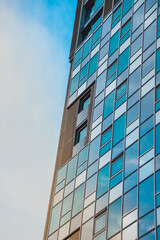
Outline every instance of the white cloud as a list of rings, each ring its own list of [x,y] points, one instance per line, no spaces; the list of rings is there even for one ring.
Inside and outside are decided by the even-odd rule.
[[[61,45],[56,37],[52,35],[46,28],[37,21],[22,15],[17,8],[10,7],[5,1],[1,1],[0,6],[0,108],[0,190],[1,194],[0,207],[1,216],[0,224],[1,228],[0,235],[0,239],[11,240],[38,240],[42,238],[47,210],[53,170],[52,165],[56,155],[60,125],[68,73],[68,67],[66,59],[65,47]]]

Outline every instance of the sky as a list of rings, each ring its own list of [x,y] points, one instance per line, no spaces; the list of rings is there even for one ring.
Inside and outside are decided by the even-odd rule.
[[[77,0],[0,0],[0,105],[0,212],[0,239],[7,240],[39,240],[43,238],[44,229],[50,193],[59,136],[64,103],[69,72],[69,63],[68,59]]]

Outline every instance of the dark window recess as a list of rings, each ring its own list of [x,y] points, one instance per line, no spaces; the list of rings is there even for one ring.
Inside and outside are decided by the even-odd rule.
[[[88,1],[87,1],[83,8],[81,22],[80,26],[80,30],[78,42],[78,45],[100,24],[100,23],[102,19],[102,8],[104,0],[90,0]]]
[[[88,92],[84,97],[80,99],[79,110],[78,112],[80,113],[81,111],[87,107],[90,103],[90,92]]]
[[[80,142],[80,141],[86,137],[87,133],[87,122],[86,122],[76,130],[75,136],[75,140],[74,145],[75,145]]]

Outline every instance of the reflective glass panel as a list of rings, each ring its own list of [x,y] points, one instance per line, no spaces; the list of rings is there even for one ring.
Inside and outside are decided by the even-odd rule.
[[[141,125],[140,130],[140,136],[144,135],[144,134],[150,130],[152,127],[153,129],[154,120],[153,116],[150,118]]]
[[[112,37],[110,40],[109,53],[109,55],[113,55],[111,54],[118,48],[119,44],[120,34],[120,30],[118,30]]]
[[[142,216],[153,209],[154,209],[154,177],[153,175],[147,179],[141,183],[140,182],[139,189],[139,214],[140,218]]]
[[[103,119],[104,119],[112,113],[114,108],[115,93],[115,91],[114,91],[106,97],[104,102],[104,106]]]
[[[94,54],[94,57],[90,60],[89,69],[88,77],[89,77],[97,70],[98,60],[98,52],[95,56]]]
[[[78,160],[78,166],[80,166],[83,162],[87,160],[88,152],[88,146],[86,146],[80,153],[79,151]]]
[[[120,231],[121,227],[121,198],[120,198],[117,200],[109,206],[108,215],[108,235],[107,233],[108,238],[109,238],[115,234]]]
[[[124,114],[114,122],[113,135],[113,145],[117,144],[118,142],[124,138],[125,130],[125,114]]]
[[[154,141],[154,137],[153,130],[152,130],[149,132],[140,139],[140,155],[141,155],[147,151],[151,148],[153,147]]]
[[[156,73],[160,71],[160,63],[159,65],[160,59],[160,48],[159,48],[156,53]]]
[[[134,71],[129,77],[129,84],[128,95],[131,96],[135,91],[139,89],[140,85],[141,73],[140,68],[136,68],[138,69]]]
[[[125,155],[125,177],[127,176],[137,169],[138,165],[138,142],[135,142],[134,144],[127,149],[126,148]]]
[[[60,216],[61,208],[61,203],[63,202],[61,202],[58,204],[53,208],[52,209],[50,223],[49,231],[49,235],[54,232],[54,231],[58,229],[59,225]],[[55,220],[56,218],[56,222]]]
[[[76,189],[74,193],[74,197],[72,211],[72,217],[76,215],[77,213],[81,211],[83,206],[84,190],[84,184],[81,185],[81,186]]]
[[[158,124],[155,129],[155,153],[157,156],[160,152],[160,124]]]
[[[154,110],[154,92],[153,90],[150,92],[142,98],[141,103],[141,122],[145,121],[145,120],[153,114]]]
[[[106,214],[103,215],[99,217],[99,218],[95,220],[95,234],[105,227],[106,225]]]
[[[89,155],[89,159],[88,162],[89,160],[89,165],[95,161],[97,158],[98,160],[99,152],[100,138],[100,136],[99,136],[93,140],[90,144]]]
[[[111,176],[113,176],[123,168],[123,157],[122,157],[116,161],[112,163],[111,174]]]
[[[68,162],[68,166],[66,180],[66,184],[70,182],[70,181],[74,179],[76,171],[77,161],[77,156],[75,156],[72,160]]]
[[[62,215],[66,214],[67,212],[71,210],[72,205],[72,201],[73,193],[68,196],[63,200]]]
[[[129,63],[129,52],[130,48],[128,47],[119,57],[118,71],[118,75],[119,75],[128,67]]]
[[[126,214],[132,210],[137,207],[137,187],[133,189],[126,194],[124,195],[123,210],[123,214]]]
[[[132,188],[137,185],[137,170],[136,172],[132,174],[124,180],[124,193],[131,189]]]
[[[127,111],[127,125],[128,125],[136,119],[139,115],[139,102],[136,104],[131,108]]]
[[[139,221],[139,236],[142,236],[143,235],[155,227],[154,212],[151,212],[151,213],[147,215],[141,219]]]
[[[160,171],[156,172],[156,195],[159,191],[160,193]]]
[[[86,188],[85,197],[89,196],[90,194],[96,190],[96,186],[97,174],[94,175],[94,176],[89,179],[86,183]]]
[[[152,44],[151,43],[155,41],[156,37],[156,22],[153,22],[144,32],[143,44],[145,50],[146,49],[147,49],[148,46]]]
[[[109,176],[110,164],[107,164],[106,166],[101,169],[98,173],[97,189],[97,198],[104,194],[104,193],[108,191],[109,180]]]

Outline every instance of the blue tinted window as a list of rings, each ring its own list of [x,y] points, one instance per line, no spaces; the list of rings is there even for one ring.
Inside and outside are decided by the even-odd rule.
[[[76,189],[74,193],[74,197],[72,211],[72,217],[74,216],[81,211],[83,206],[84,190],[84,184],[82,185]]]
[[[65,177],[66,176],[67,164],[65,165],[60,169],[58,171],[57,175],[56,184],[60,183]]]
[[[79,73],[71,80],[70,89],[70,96],[77,90],[78,86]]]
[[[145,11],[147,12],[156,1],[157,0],[146,0],[145,7]]]
[[[143,235],[155,227],[154,212],[151,212],[151,213],[147,215],[141,219],[140,218],[139,225],[139,236],[142,236]]]
[[[121,11],[121,6],[119,6],[113,14],[112,21],[113,21],[120,15]]]
[[[89,161],[89,165],[95,161],[97,158],[98,160],[99,152],[100,138],[100,136],[99,136],[93,140],[90,144],[89,156],[89,160],[87,161]]]
[[[139,48],[142,47],[142,35],[141,35],[132,43],[131,48],[131,56],[135,53],[136,53]]]
[[[97,172],[98,166],[98,161],[97,161],[94,163],[88,168],[87,173],[87,178],[88,178],[93,175],[93,174]]]
[[[126,82],[120,86],[117,90],[116,99],[118,99],[120,97],[126,92],[127,88],[127,82]]]
[[[112,129],[110,129],[102,135],[101,142],[101,146],[102,146],[111,139]]]
[[[150,118],[141,125],[140,130],[140,136],[144,135],[144,134],[150,130],[152,127],[153,129],[154,120],[153,116]]]
[[[137,187],[131,190],[131,191],[124,195],[123,210],[123,214],[126,214],[132,210],[137,207]]]
[[[49,234],[49,235],[54,232],[54,231],[58,229],[59,225],[60,216],[61,210],[61,203],[63,202],[61,202],[58,204],[53,208],[52,209],[50,221]],[[55,220],[56,218],[56,222]]]
[[[155,54],[154,54],[150,57],[143,63],[142,68],[142,77],[144,77],[155,65]]]
[[[128,148],[125,152],[125,177],[127,176],[137,169],[138,163],[138,142],[135,142],[133,145]]]
[[[62,213],[61,214],[63,215],[67,213],[67,212],[71,210],[72,205],[72,201],[73,193],[70,194],[70,195],[66,197],[63,201]]]
[[[100,149],[100,157],[108,151],[111,147],[111,141],[109,142],[104,146]]]
[[[152,130],[149,132],[140,139],[140,155],[141,155],[147,151],[151,148],[153,147],[154,143],[154,137],[153,130]]]
[[[90,61],[89,68],[89,72],[88,76],[90,77],[97,69],[98,61],[98,52]]]
[[[131,27],[131,20],[129,20],[122,28],[121,32],[121,36],[125,35],[127,32]]]
[[[131,108],[127,111],[127,125],[128,125],[136,119],[139,115],[139,102],[136,104]]]
[[[155,153],[157,156],[160,152],[160,124],[156,126],[155,131]]]
[[[84,162],[81,166],[77,168],[77,171],[76,176],[77,176],[84,171],[87,167],[87,162],[88,161]]]
[[[160,240],[160,227],[158,227],[157,230],[157,240]]]
[[[75,55],[74,60],[74,64],[76,62],[81,58],[82,54],[82,47]]]
[[[155,231],[153,231],[143,237],[139,239],[142,240],[155,240]]]
[[[93,35],[92,41],[93,43],[100,37],[101,31],[101,26],[100,29],[99,27],[97,31],[96,29],[96,31]]]
[[[123,177],[123,171],[122,171],[110,180],[110,188],[112,188],[120,182],[122,181]]]
[[[97,188],[97,198],[104,194],[104,193],[108,191],[109,179],[109,172],[110,164],[107,164],[106,166],[101,169],[98,173],[98,177]]]
[[[79,151],[78,160],[78,166],[80,166],[83,162],[87,160],[88,152],[88,146],[86,146],[80,153]]]
[[[109,77],[116,71],[117,67],[117,61],[113,63],[108,69],[107,78]],[[113,78],[113,80],[114,80],[114,79]]]
[[[146,96],[142,98],[141,103],[141,124],[144,121],[153,114],[154,110],[154,91],[152,90],[151,92],[146,95]]]
[[[131,74],[129,78],[129,86],[128,93],[130,97],[134,92],[138,90],[140,86],[141,72],[139,67],[138,69]]]
[[[157,172],[156,173],[156,193],[160,192],[160,171],[159,171]]]
[[[87,64],[81,69],[80,74],[80,79],[81,79],[87,74],[88,70],[88,64]]]
[[[121,141],[116,145],[112,148],[112,159],[119,155],[124,149],[124,139]]]
[[[145,50],[146,49],[151,45],[151,43],[155,41],[156,37],[156,22],[153,22],[144,32],[143,45]]]
[[[129,46],[119,57],[118,72],[118,76],[120,74],[128,67],[129,63]]]
[[[118,47],[119,45],[120,34],[120,30],[118,30],[113,36],[110,40],[109,53],[110,56]]]
[[[122,157],[116,161],[112,163],[111,174],[111,176],[113,176],[123,168],[123,157]]]
[[[134,13],[133,17],[133,21],[132,26],[133,31],[139,26],[141,26],[139,25],[143,22],[144,16],[144,4]],[[137,20],[138,18],[138,22]]]
[[[104,106],[103,119],[104,119],[112,113],[114,108],[114,103],[115,95],[115,91],[114,91],[106,97],[104,102]]]
[[[159,193],[156,197],[156,207],[159,207],[160,205],[160,195]]]
[[[95,240],[106,240],[106,231],[104,231],[102,232],[92,239]]]
[[[98,232],[106,226],[106,214],[103,215],[97,219],[95,221],[95,233],[97,233]]]
[[[107,234],[108,238],[109,238],[115,234],[120,231],[121,227],[121,206],[122,208],[121,203],[121,198],[120,198],[117,200],[109,206],[108,215],[108,236]]]
[[[125,114],[124,114],[114,122],[113,135],[113,145],[117,144],[118,142],[124,138],[125,130]]]
[[[86,197],[96,190],[96,186],[97,174],[94,175],[94,176],[89,179],[86,183],[86,188],[85,197]]]
[[[156,90],[156,101],[160,99],[160,88],[159,86]]]
[[[159,48],[156,53],[156,73],[160,71],[160,63],[159,65],[160,59],[160,48]]]
[[[139,185],[139,214],[140,218],[142,216],[153,209],[154,209],[154,176],[152,175],[151,177],[144,181]]]
[[[66,184],[70,182],[70,181],[74,179],[76,171],[77,161],[77,156],[75,156],[72,160],[68,162],[68,166],[66,180]]]
[[[124,0],[123,3],[123,16],[130,10],[133,4],[133,0]]]
[[[124,180],[124,193],[131,189],[132,188],[137,185],[137,171],[131,175]]]
[[[84,45],[83,49],[83,53],[82,58],[83,59],[90,53],[91,43],[91,37]]]

